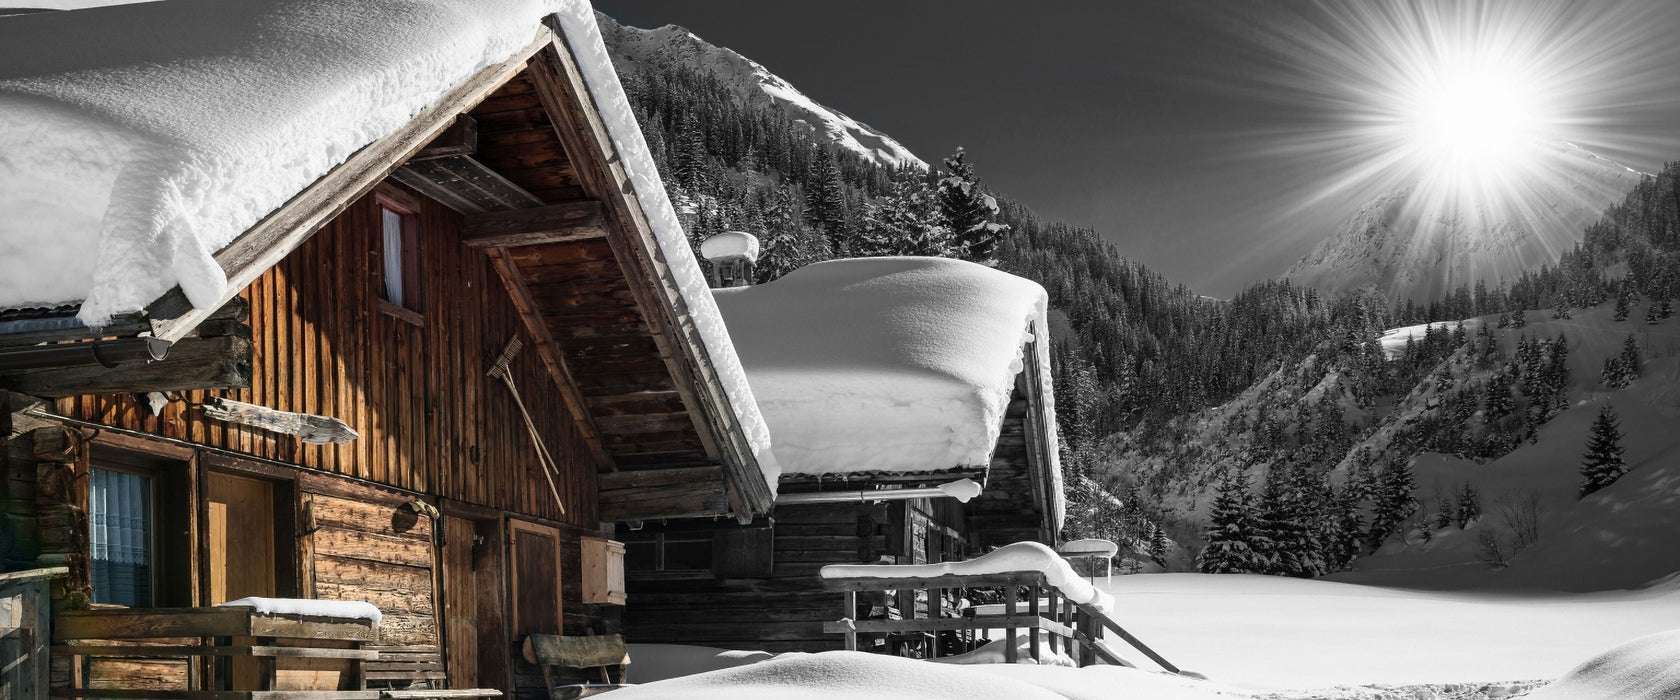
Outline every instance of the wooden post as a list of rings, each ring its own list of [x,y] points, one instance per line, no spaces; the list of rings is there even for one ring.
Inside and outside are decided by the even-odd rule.
[[[1032,659],[1036,662],[1041,659],[1040,642],[1040,628],[1035,626],[1028,630],[1030,653]],[[1031,616],[1036,617],[1040,616],[1040,586],[1034,585],[1028,589],[1031,597],[1029,603],[1029,612]]]
[[[857,607],[856,602],[857,594],[855,590],[848,590],[845,594],[845,605],[843,619],[851,621],[855,618]],[[845,633],[845,649],[849,651],[857,651],[857,634],[854,626]]]
[[[1047,594],[1047,599],[1049,610],[1049,615],[1051,620],[1060,623],[1061,611],[1059,599],[1059,593],[1057,589],[1051,588]],[[1052,633],[1048,635],[1049,648],[1052,655],[1058,654],[1060,635],[1056,633]]]
[[[1096,656],[1093,646],[1095,642],[1095,624],[1091,617],[1083,611],[1075,611],[1077,621],[1077,628],[1081,634],[1081,640],[1079,658],[1078,662],[1080,667],[1094,665]]]
[[[1018,612],[1018,602],[1019,588],[1012,583],[1006,586],[1005,601],[1005,613],[1010,619],[1005,623],[1006,631],[1006,645],[1005,653],[1006,663],[1013,664],[1018,662],[1019,657],[1017,630],[1014,623],[1013,618]]]

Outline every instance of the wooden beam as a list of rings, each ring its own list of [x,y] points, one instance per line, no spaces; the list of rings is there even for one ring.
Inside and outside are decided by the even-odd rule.
[[[600,430],[596,427],[575,379],[565,364],[551,335],[516,267],[502,248],[488,248],[487,252],[494,268],[503,281],[526,329],[533,339],[536,352],[559,390],[562,398],[588,448],[597,469],[616,469],[611,457],[606,451]]]
[[[540,206],[544,201],[470,155],[455,155],[408,163],[392,173],[392,178],[436,200],[457,212],[466,215],[499,210]]]
[[[471,155],[476,152],[478,136],[478,128],[476,120],[469,114],[457,114],[451,125],[408,160],[409,163],[446,157]]]
[[[35,370],[0,376],[0,387],[36,396],[53,398],[86,394],[167,392],[201,389],[245,388],[250,386],[252,374],[252,346],[249,339],[235,335],[210,338],[185,338],[175,342],[165,360],[110,368],[96,366]]]
[[[551,46],[532,56],[529,74],[586,194],[605,203],[607,221],[623,233],[607,237],[632,287],[661,354],[691,416],[709,457],[726,466],[730,508],[739,519],[770,512],[774,498],[713,366],[672,277],[624,165],[563,36],[556,34]]]
[[[363,148],[232,241],[214,256],[229,281],[221,299],[196,309],[178,286],[148,306],[147,315],[154,319],[154,335],[165,340],[177,340],[298,247],[315,232],[371,190],[390,173],[454,123],[454,116],[471,108],[522,71],[530,55],[552,44],[553,33],[545,27],[530,44],[463,81],[399,130]]]
[[[622,471],[598,475],[597,480],[599,489],[604,492],[625,489],[684,484],[721,483],[723,478],[722,467],[713,466],[665,469],[648,469],[632,471]]]
[[[619,521],[722,516],[730,514],[730,505],[722,481],[709,484],[679,484],[607,491],[599,493],[599,517],[605,521]]]
[[[607,226],[600,201],[581,201],[530,208],[495,211],[465,216],[461,234],[462,242],[474,248],[510,247],[599,239],[607,237]]]

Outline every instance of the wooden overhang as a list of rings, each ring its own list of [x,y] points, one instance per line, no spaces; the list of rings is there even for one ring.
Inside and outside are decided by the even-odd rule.
[[[467,79],[398,131],[362,149],[215,254],[228,277],[228,299],[389,176],[464,214],[463,242],[489,256],[523,318],[540,357],[576,421],[598,470],[600,518],[615,521],[730,515],[743,520],[769,513],[773,497],[633,186],[573,56],[556,28],[545,25],[523,50]],[[154,336],[172,341],[187,335],[214,310],[194,309],[177,287],[146,309]]]
[[[1052,415],[1047,408],[1042,390],[1040,366],[1036,363],[1038,338],[1044,335],[1035,328],[1028,328],[1033,339],[1024,344],[1024,369],[1018,373],[993,454],[985,490],[965,506],[965,512],[972,523],[978,546],[987,547],[1029,540],[1054,545],[1060,536],[1060,523],[1057,517],[1059,494],[1056,488],[1055,445],[1049,440]]]

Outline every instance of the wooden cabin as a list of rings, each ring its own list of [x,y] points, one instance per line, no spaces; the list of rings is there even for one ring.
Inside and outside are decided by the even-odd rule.
[[[824,651],[844,648],[841,635],[823,633],[823,623],[842,619],[928,617],[928,596],[908,591],[862,599],[858,610],[841,611],[841,597],[825,589],[817,574],[823,565],[849,563],[923,564],[965,559],[1005,544],[1030,540],[1054,546],[1059,536],[1063,509],[1042,303],[1044,292],[1035,283],[970,263],[921,257],[821,262],[759,287],[717,290],[717,297],[761,408],[770,425],[781,473],[775,511],[745,527],[729,521],[670,521],[620,525],[618,537],[626,543],[628,588],[636,604],[626,610],[626,629],[634,640],[774,651]],[[979,485],[970,499],[952,484],[965,479]],[[960,401],[972,411],[951,411],[949,402]]]
[[[537,694],[543,677],[520,657],[519,645],[529,633],[598,634],[620,632],[624,594],[613,523],[709,518],[761,521],[771,508],[771,487],[757,461],[756,406],[728,386],[739,360],[706,329],[715,311],[690,250],[658,223],[674,219],[616,81],[585,3],[528,23],[523,47],[460,80],[400,128],[364,145],[214,253],[229,284],[215,304],[192,303],[179,287],[94,329],[78,320],[78,303],[0,310],[0,572],[67,566],[52,588],[59,633],[78,612],[211,606],[248,596],[371,601],[383,614],[376,643],[386,662],[363,671],[374,685],[498,689],[513,694]],[[52,684],[144,690],[178,689],[209,672],[192,660],[95,658],[75,665],[55,657]],[[129,23],[168,19],[161,4],[112,8]],[[31,15],[38,31],[68,31],[87,23],[79,17]]]

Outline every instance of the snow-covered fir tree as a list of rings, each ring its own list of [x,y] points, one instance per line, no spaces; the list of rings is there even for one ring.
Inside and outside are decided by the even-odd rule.
[[[947,174],[938,182],[938,202],[946,224],[951,232],[953,246],[960,258],[995,266],[999,241],[1011,228],[1006,224],[998,223],[999,208],[995,198],[984,190],[966,158],[966,151],[959,149],[955,154],[945,159],[944,166]]]
[[[1612,406],[1607,404],[1602,408],[1592,424],[1580,470],[1583,480],[1578,494],[1583,498],[1615,482],[1627,472],[1627,467],[1623,459],[1622,434],[1619,425],[1619,419]]]
[[[1207,543],[1197,558],[1197,569],[1204,573],[1260,573],[1268,567],[1255,545],[1263,540],[1254,514],[1248,479],[1242,471],[1233,471],[1222,483],[1213,504],[1205,537]]]

